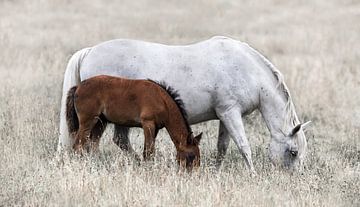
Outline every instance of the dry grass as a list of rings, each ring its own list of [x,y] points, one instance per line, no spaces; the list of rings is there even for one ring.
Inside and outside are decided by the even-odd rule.
[[[266,0],[246,1],[131,1],[100,1],[36,0],[30,1],[2,0],[0,4],[0,193],[0,206],[18,205],[33,206],[118,206],[167,206],[171,205],[184,206],[280,206],[360,206],[360,146],[359,142],[360,124],[360,49],[360,5],[356,0],[336,1],[317,0],[310,3],[304,1]],[[56,162],[55,155],[58,133],[58,117],[63,73],[68,59],[75,50],[106,40],[116,38],[130,38],[176,44],[195,42],[217,34],[226,35],[248,42],[268,56],[283,73],[294,97],[297,110],[302,120],[314,120],[312,130],[307,133],[310,151],[305,172],[301,175],[291,175],[274,169],[268,164],[266,147],[269,135],[257,113],[248,118],[246,127],[252,146],[258,177],[249,179],[241,157],[232,143],[222,171],[214,172],[217,129],[216,122],[197,125],[194,132],[204,131],[205,135],[201,147],[203,158],[200,172],[191,176],[180,176],[176,174],[173,147],[165,132],[161,132],[157,144],[157,157],[155,163],[144,163],[140,166],[135,165],[110,142],[111,128],[107,133],[101,146],[101,153],[98,157],[65,159],[63,163]],[[134,131],[131,136],[137,151],[141,152],[143,139],[140,131]]]

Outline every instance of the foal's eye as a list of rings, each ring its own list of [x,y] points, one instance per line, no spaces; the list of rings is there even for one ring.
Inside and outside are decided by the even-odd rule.
[[[191,160],[194,160],[195,158],[195,154],[194,156],[193,154],[189,156],[190,161]]]
[[[192,162],[195,158],[195,155],[193,153],[189,154],[186,158],[188,163]]]

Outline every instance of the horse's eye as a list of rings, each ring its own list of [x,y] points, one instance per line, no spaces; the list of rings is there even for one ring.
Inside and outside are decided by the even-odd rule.
[[[298,155],[298,151],[296,150],[291,150],[289,151],[291,156],[294,157],[296,157]]]

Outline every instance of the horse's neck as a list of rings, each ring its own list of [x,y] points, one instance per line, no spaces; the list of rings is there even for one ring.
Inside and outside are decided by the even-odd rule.
[[[288,99],[282,89],[278,88],[275,86],[271,86],[261,91],[261,98],[260,102],[261,102],[260,110],[268,128],[272,136],[272,137],[276,137],[277,134],[282,133],[287,133],[291,129],[296,121],[296,115],[294,109],[293,109],[291,100]]]
[[[172,140],[177,147],[180,144],[186,144],[188,136],[190,135],[190,132],[186,124],[183,116],[175,103],[170,103],[168,107],[169,110],[167,122],[165,123],[165,127],[167,130]]]

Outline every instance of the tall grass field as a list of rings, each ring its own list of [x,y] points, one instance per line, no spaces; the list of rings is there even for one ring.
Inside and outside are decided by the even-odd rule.
[[[85,0],[72,1],[68,0],[0,0],[0,206],[360,206],[360,2],[356,0],[313,1],[259,0],[208,0],[190,1],[160,0],[156,1],[136,0],[115,1]],[[113,127],[109,127],[101,141],[99,154],[85,157],[68,156],[58,159],[56,149],[58,140],[60,103],[63,77],[67,62],[73,53],[80,49],[111,39],[126,38],[178,45],[194,43],[217,35],[222,35],[246,42],[268,57],[282,73],[293,97],[297,113],[301,121],[313,120],[306,134],[308,141],[308,154],[303,172],[292,174],[271,165],[268,156],[269,133],[258,111],[245,118],[246,130],[251,145],[257,177],[250,177],[243,159],[232,141],[222,167],[218,172],[215,168],[218,121],[212,121],[192,126],[195,133],[204,132],[201,144],[201,168],[192,174],[179,174],[175,160],[175,149],[166,131],[162,130],[156,140],[156,157],[154,161],[137,164],[120,150],[112,141]],[[141,130],[133,129],[129,137],[136,152],[141,155],[143,147],[143,135]]]

